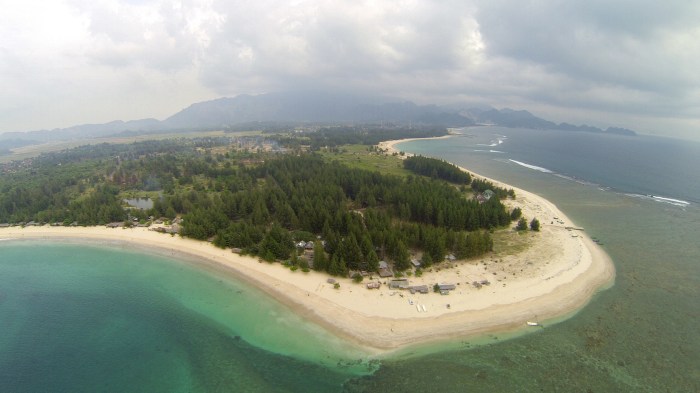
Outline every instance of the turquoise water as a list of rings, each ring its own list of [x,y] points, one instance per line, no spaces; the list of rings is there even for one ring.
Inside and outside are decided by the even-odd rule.
[[[146,255],[120,249],[38,243],[0,242],[0,391],[209,391],[370,392],[700,392],[700,265],[700,169],[700,148],[697,143],[647,137],[631,138],[589,134],[484,128],[465,130],[470,136],[400,144],[403,150],[444,158],[483,174],[537,193],[556,203],[576,223],[604,242],[604,248],[614,259],[617,271],[615,285],[599,293],[592,302],[571,318],[508,340],[495,334],[479,341],[463,340],[427,350],[428,355],[384,359],[376,373],[366,374],[372,365],[352,363],[364,355],[296,317],[252,288],[168,258]]]
[[[0,392],[141,391],[145,392],[242,391],[328,391],[337,388],[348,377],[368,372],[368,364],[353,364],[363,355],[316,326],[302,320],[253,288],[192,267],[180,261],[131,252],[119,248],[32,242],[2,241],[0,248]]]

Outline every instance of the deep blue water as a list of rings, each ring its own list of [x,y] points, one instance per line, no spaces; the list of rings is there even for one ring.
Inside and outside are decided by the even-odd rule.
[[[406,151],[435,156],[455,161],[473,163],[478,162],[479,169],[488,168],[498,162],[514,164],[511,160],[530,165],[561,175],[607,187],[625,193],[666,197],[700,204],[700,142],[641,135],[636,137],[588,133],[484,127],[463,129],[464,136],[443,140],[410,142],[399,145]]]
[[[556,168],[557,172],[609,187],[624,192],[645,195],[655,195],[700,203],[700,143],[696,142],[649,136],[630,137],[615,135],[603,135],[580,133],[563,133],[559,131],[543,131],[521,130],[515,133],[508,129],[508,139],[499,147],[511,160],[531,162],[545,168]]]

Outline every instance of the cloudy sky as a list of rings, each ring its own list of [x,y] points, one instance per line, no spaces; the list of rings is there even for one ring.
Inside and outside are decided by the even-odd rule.
[[[0,132],[28,130],[151,117],[162,119],[195,102],[244,93],[253,94],[299,88],[368,90],[421,103],[460,104],[482,104],[528,110],[550,120],[632,128],[642,132],[700,138],[700,0],[543,0],[329,1],[109,0],[0,0]]]

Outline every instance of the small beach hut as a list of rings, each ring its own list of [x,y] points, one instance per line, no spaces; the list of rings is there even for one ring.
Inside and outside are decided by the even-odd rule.
[[[411,294],[419,293],[424,294],[428,294],[429,292],[429,287],[426,285],[420,285],[416,286],[412,286],[408,288]]]
[[[457,289],[455,284],[438,284],[438,287],[441,292],[444,291],[449,291]]]
[[[381,283],[380,282],[370,282],[366,284],[367,289],[379,289],[381,285]]]
[[[392,289],[408,289],[409,287],[409,283],[408,279],[404,278],[397,278],[399,279],[394,279],[389,282],[389,287]]]

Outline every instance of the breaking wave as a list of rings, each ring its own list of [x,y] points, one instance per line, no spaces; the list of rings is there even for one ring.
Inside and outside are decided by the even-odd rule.
[[[508,137],[504,136],[499,135],[495,140],[490,141],[490,144],[477,144],[478,146],[495,147],[500,145],[504,143],[504,142],[507,138]]]
[[[676,206],[682,207],[686,207],[690,205],[690,202],[682,200],[671,198],[652,195],[632,194],[625,194],[625,195],[636,198],[651,200],[661,203],[665,203]]]
[[[554,172],[548,169],[541,167],[524,163],[522,162],[511,159],[509,159],[509,161],[524,167],[545,173],[554,173]]]

